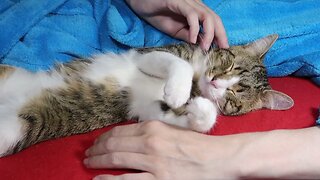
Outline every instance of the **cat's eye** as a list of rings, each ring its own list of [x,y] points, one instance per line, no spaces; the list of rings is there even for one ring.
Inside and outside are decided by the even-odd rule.
[[[234,70],[241,70],[243,68],[239,67],[235,67]]]
[[[235,91],[231,89],[227,88],[227,91],[233,94],[234,95],[236,95]]]
[[[241,89],[237,89],[236,92],[239,93],[244,92],[246,90],[243,88]]]
[[[234,67],[234,63],[232,63],[230,67],[227,69],[225,70],[228,72],[232,71],[233,67]]]

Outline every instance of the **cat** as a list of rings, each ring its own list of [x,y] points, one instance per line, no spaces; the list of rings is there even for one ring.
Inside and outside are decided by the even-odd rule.
[[[212,48],[208,51],[203,51],[196,45],[184,43],[159,47],[136,49],[119,54],[110,53],[98,55],[88,59],[77,59],[68,63],[58,65],[50,71],[29,72],[23,69],[4,65],[0,65],[0,157],[18,152],[36,143],[50,139],[83,133],[128,119],[136,119],[143,121],[152,119],[200,132],[207,132],[214,126],[218,114],[233,115],[240,115],[257,109],[266,108],[278,110],[290,109],[293,105],[293,101],[288,95],[271,89],[267,79],[266,70],[263,64],[263,57],[277,39],[278,35],[271,35],[246,45],[233,46],[227,49]]]

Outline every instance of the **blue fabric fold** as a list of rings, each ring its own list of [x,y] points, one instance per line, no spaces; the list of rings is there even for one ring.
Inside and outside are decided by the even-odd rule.
[[[136,15],[126,4],[123,0],[58,0],[50,1],[28,0],[1,0],[0,5],[0,62],[6,64],[22,67],[33,71],[50,68],[56,62],[66,62],[75,57],[85,57],[104,52],[121,52],[133,47],[156,46],[177,42],[178,41],[160,32],[140,19]],[[314,82],[320,85],[320,10],[319,0],[203,0],[207,5],[220,15],[228,34],[230,45],[244,44],[267,35],[275,33],[279,34],[279,39],[267,55],[265,61],[269,76],[282,76],[293,75],[311,78]]]

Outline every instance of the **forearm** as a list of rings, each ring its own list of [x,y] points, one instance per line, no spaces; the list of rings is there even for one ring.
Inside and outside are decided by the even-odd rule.
[[[319,170],[320,166],[320,129],[317,127],[297,130],[281,130],[259,133],[252,133],[236,135],[233,137],[239,140],[237,150],[234,155],[234,163],[239,164],[233,167],[239,167],[239,175],[245,178],[320,178],[320,172]]]

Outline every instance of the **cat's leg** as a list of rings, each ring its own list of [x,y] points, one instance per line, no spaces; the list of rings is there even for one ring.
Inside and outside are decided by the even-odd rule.
[[[166,123],[193,130],[199,132],[207,132],[214,126],[218,114],[218,110],[216,106],[209,100],[205,98],[201,97],[195,97],[197,98],[191,99],[189,103],[179,108],[173,109],[168,106],[163,102],[156,102],[149,106],[148,107],[149,111],[144,111],[143,114],[140,114],[141,120],[147,120],[154,119],[159,120]]]
[[[197,97],[195,98],[190,100],[189,104],[186,106],[188,121],[188,125],[190,129],[200,132],[207,132],[213,127],[216,122],[217,117],[219,112],[217,106],[208,99],[201,97]]]
[[[154,51],[156,52],[152,52],[145,54],[141,55],[136,61],[137,67],[143,72],[152,76],[153,76],[167,80],[164,89],[164,99],[169,106],[173,108],[177,108],[181,106],[186,103],[189,98],[192,84],[193,73],[194,73],[192,66],[187,62],[180,58],[170,53],[164,52]]]
[[[14,152],[16,147],[20,140],[24,138],[26,132],[26,128],[27,128],[25,123],[23,123],[23,120],[17,117],[13,116],[2,116],[0,120],[0,157],[2,157],[6,155],[11,154]]]

